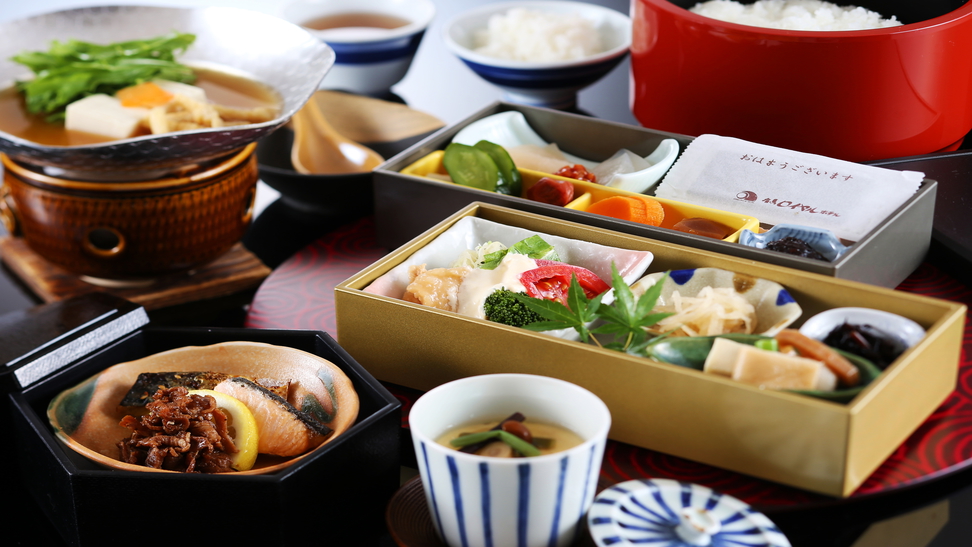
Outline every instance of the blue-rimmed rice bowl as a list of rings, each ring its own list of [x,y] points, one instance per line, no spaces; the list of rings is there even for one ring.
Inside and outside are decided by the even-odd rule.
[[[624,59],[629,50],[631,39],[631,20],[627,15],[607,8],[581,2],[559,1],[526,1],[489,4],[466,12],[454,18],[445,25],[444,40],[447,47],[478,75],[503,90],[505,100],[520,104],[565,109],[576,105],[576,92],[594,83],[607,74]],[[503,14],[515,7],[562,14],[575,13],[593,22],[601,37],[604,48],[602,52],[583,58],[569,61],[533,62],[505,59],[481,54],[473,50],[475,32],[486,27],[491,16]]]

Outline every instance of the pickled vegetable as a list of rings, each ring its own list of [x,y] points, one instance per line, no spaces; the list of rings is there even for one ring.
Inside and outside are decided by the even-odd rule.
[[[443,165],[454,182],[461,185],[493,192],[497,190],[502,176],[499,167],[489,154],[481,149],[459,143],[451,143],[446,147],[443,157]]]
[[[526,197],[532,200],[553,205],[561,206],[565,206],[573,200],[574,192],[574,185],[568,181],[547,177],[543,177],[527,190]]]
[[[501,146],[489,141],[481,140],[475,144],[476,148],[480,149],[489,154],[499,169],[501,175],[496,188],[496,192],[509,195],[520,196],[522,185],[522,180],[521,176],[508,152]]]
[[[562,167],[554,175],[595,183],[598,183],[596,175],[588,171],[583,165],[577,164],[573,164]]]

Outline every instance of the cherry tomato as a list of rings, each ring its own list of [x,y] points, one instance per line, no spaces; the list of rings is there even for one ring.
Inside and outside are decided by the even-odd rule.
[[[574,274],[588,299],[609,290],[610,286],[591,271],[581,267],[548,260],[537,260],[538,268],[527,271],[520,275],[520,281],[524,286],[528,296],[559,302],[566,305],[571,279]]]

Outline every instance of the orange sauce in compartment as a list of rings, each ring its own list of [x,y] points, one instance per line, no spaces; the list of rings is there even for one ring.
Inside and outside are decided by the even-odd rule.
[[[674,224],[673,229],[687,233],[709,237],[716,239],[724,239],[733,233],[735,230],[724,224],[706,218],[696,217],[691,218],[686,218]]]

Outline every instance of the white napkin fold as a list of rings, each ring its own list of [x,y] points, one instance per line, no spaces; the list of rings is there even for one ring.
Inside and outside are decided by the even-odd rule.
[[[655,192],[655,196],[753,216],[763,223],[775,225],[785,223],[828,229],[845,240],[858,241],[880,224],[918,190],[924,177],[922,172],[891,170],[714,135],[703,135],[693,140],[665,177]]]

